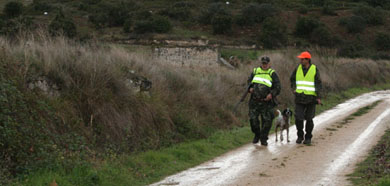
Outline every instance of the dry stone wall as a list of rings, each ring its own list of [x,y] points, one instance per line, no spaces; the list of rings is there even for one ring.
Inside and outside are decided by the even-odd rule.
[[[205,47],[155,47],[153,53],[154,59],[160,62],[182,67],[193,67],[191,66],[203,67],[218,66],[219,52],[217,48]]]

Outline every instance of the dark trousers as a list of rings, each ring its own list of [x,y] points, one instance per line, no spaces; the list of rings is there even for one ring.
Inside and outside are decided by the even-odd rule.
[[[297,132],[297,137],[303,139],[305,136],[305,139],[311,139],[312,137],[312,133],[314,126],[313,117],[314,119],[315,113],[315,104],[296,104],[295,111],[295,116],[296,120],[295,120]],[[306,124],[305,129],[306,135],[303,130],[304,126],[304,120],[306,120]]]

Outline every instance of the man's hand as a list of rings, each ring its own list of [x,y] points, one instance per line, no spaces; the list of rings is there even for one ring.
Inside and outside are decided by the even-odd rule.
[[[272,93],[268,94],[264,100],[266,101],[270,101],[272,98],[272,94],[270,94]]]
[[[254,89],[255,88],[250,88],[249,91],[249,93],[253,93]]]
[[[321,99],[317,99],[317,104],[322,105]]]

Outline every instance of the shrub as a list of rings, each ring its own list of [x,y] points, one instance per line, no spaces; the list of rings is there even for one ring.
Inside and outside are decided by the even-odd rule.
[[[375,45],[378,51],[379,50],[386,51],[390,50],[390,34],[386,33],[381,32],[383,33],[378,33],[375,38]]]
[[[307,6],[303,5],[298,8],[298,12],[301,14],[307,14],[308,13],[308,9]]]
[[[194,7],[194,4],[190,2],[177,2],[172,6],[167,8],[161,12],[161,14],[177,20],[184,21],[185,21],[192,17],[192,15],[191,8]]]
[[[334,10],[334,8],[332,4],[331,3],[327,3],[323,6],[322,10],[322,14],[327,15],[336,16],[337,14]]]
[[[278,10],[271,4],[265,4],[267,3],[259,4],[255,3],[251,3],[242,9],[241,14],[241,21],[238,23],[241,25],[252,25],[256,23],[262,23],[266,18],[271,17],[277,14],[278,12]]]
[[[94,7],[92,11],[92,15],[90,15],[89,20],[96,26],[94,27],[101,28],[107,26],[113,27],[116,26],[123,26],[124,22],[131,16],[130,13],[133,10],[137,8],[136,4],[130,1],[130,2],[111,3],[107,1],[102,1]]]
[[[156,16],[154,19],[153,17],[152,24],[155,32],[160,33],[165,33],[169,32],[172,28],[172,25],[168,18],[160,16]]]
[[[385,20],[384,21],[385,16],[383,10],[380,8],[375,8],[367,6],[361,6],[359,7],[354,9],[353,11],[356,16],[360,16],[364,18],[367,24],[372,25],[383,25]]]
[[[311,33],[318,27],[320,26],[320,22],[313,18],[307,17],[300,17],[297,22],[296,25],[295,29],[295,33],[294,34],[299,37],[304,38],[310,38]]]
[[[320,26],[313,30],[313,31],[311,35],[311,39],[310,40],[311,42],[320,46],[330,47],[334,46],[337,42],[337,40],[326,26]]]
[[[232,20],[231,16],[226,15],[222,14],[218,14],[214,16],[212,20],[213,33],[216,34],[222,34],[227,33],[231,31],[232,24]]]
[[[21,31],[27,31],[31,30],[36,27],[33,27],[33,18],[28,16],[22,16],[17,18],[5,20],[0,20],[0,34],[3,34],[9,36],[15,36]]]
[[[133,24],[133,20],[130,18],[129,18],[125,21],[124,25],[123,30],[125,33],[130,33],[131,32],[131,28]]]
[[[379,7],[386,8],[390,7],[390,2],[387,0],[364,0],[370,5],[374,7]]]
[[[48,2],[41,0],[34,0],[32,4],[34,10],[37,11],[41,12],[46,11],[47,11],[47,12],[53,8]]]
[[[326,0],[305,0],[305,4],[307,4],[313,6],[318,6],[322,7],[324,5],[325,1]]]
[[[369,52],[367,52],[366,47],[366,46],[361,43],[363,42],[355,41],[353,42],[349,42],[342,45],[337,49],[337,56],[352,58],[367,57],[369,56]]]
[[[4,8],[3,13],[9,18],[13,18],[21,15],[23,10],[23,4],[19,2],[10,2],[6,4]]]
[[[366,27],[366,23],[365,19],[359,16],[350,16],[352,17],[344,18],[340,19],[339,24],[345,26],[348,32],[351,33],[358,33],[363,32]]]
[[[199,22],[205,24],[211,24],[212,21],[214,16],[217,15],[225,15],[230,16],[232,15],[230,11],[227,8],[226,10],[226,5],[222,3],[211,3],[207,9],[202,11],[201,14],[200,19],[199,17]]]
[[[58,35],[59,34],[63,34],[68,37],[72,38],[72,37],[76,36],[77,32],[76,27],[72,19],[66,18],[62,11],[61,10],[51,22],[49,25],[49,33],[54,36]]]
[[[160,33],[165,33],[169,32],[172,28],[172,25],[168,18],[160,16],[156,16],[154,17],[146,20],[138,21],[135,24],[134,31],[139,34],[150,33],[155,33],[153,32]]]
[[[267,18],[263,23],[261,28],[261,32],[259,36],[259,43],[265,48],[270,49],[282,47],[286,45],[288,40],[287,34],[286,33],[287,27],[283,22],[278,19],[272,18]]]

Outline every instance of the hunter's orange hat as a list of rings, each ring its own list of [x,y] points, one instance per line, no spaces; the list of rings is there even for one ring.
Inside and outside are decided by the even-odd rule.
[[[302,52],[299,56],[296,56],[301,59],[307,58],[305,59],[311,59],[311,54],[309,52],[305,51],[306,52]]]

